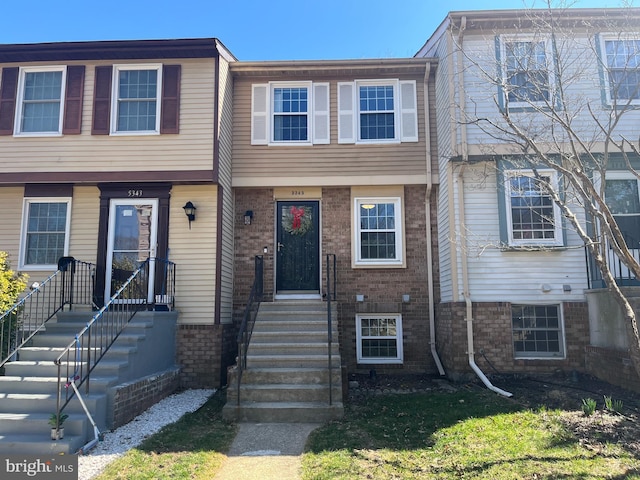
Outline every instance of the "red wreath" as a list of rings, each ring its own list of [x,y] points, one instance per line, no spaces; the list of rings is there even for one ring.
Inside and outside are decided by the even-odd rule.
[[[302,225],[302,217],[303,217],[305,213],[305,209],[303,208],[297,208],[296,206],[292,206],[290,210],[290,212],[293,216],[292,223],[292,229],[295,230],[299,230]]]

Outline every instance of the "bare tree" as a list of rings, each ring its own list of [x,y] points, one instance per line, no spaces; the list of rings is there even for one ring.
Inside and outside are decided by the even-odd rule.
[[[624,207],[615,203],[615,197],[625,185],[606,184],[607,173],[615,162],[640,181],[640,140],[638,136],[640,121],[640,10],[626,5],[621,9],[600,10],[596,16],[579,10],[574,14],[563,5],[548,0],[543,9],[528,9],[510,36],[503,36],[499,49],[491,44],[491,51],[480,52],[477,47],[457,46],[464,58],[464,76],[490,86],[493,107],[490,113],[482,106],[487,100],[467,95],[461,108],[459,121],[480,128],[487,138],[488,149],[501,145],[500,158],[507,158],[512,165],[532,173],[536,186],[546,193],[559,208],[564,219],[579,236],[606,286],[622,309],[633,362],[640,376],[640,338],[636,314],[625,293],[616,282],[617,271],[614,262],[624,266],[632,277],[640,281],[640,220],[637,233],[626,231],[619,215]],[[538,210],[539,222],[553,222],[542,210]],[[552,181],[543,171],[555,171],[558,181]],[[505,30],[491,32],[493,38]],[[499,153],[487,151],[488,155]]]

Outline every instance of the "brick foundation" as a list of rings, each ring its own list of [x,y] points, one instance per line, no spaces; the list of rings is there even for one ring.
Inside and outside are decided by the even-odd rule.
[[[177,369],[157,375],[150,376],[138,381],[122,385],[117,388],[113,395],[113,401],[112,418],[108,420],[109,428],[113,429],[121,426],[127,423],[150,407],[177,390],[180,384],[180,377],[179,370]]]
[[[473,303],[475,363],[487,374],[496,373],[548,373],[560,370],[568,372],[575,370],[581,372],[586,370],[585,365],[584,350],[589,342],[588,308],[586,302],[563,302],[563,311],[566,345],[566,357],[562,359],[514,359],[512,332],[511,304],[506,302]],[[447,374],[453,378],[471,375],[472,371],[468,364],[467,343],[466,306],[464,302],[442,303],[437,306],[436,323],[436,333],[437,349]]]
[[[629,351],[625,350],[616,350],[588,345],[585,349],[586,365],[587,372],[601,379],[610,383],[633,391],[640,392],[640,378],[634,368]]]

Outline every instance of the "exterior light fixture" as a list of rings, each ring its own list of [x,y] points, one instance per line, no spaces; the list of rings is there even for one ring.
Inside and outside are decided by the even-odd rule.
[[[374,204],[364,204],[360,206],[366,210],[370,210],[376,207],[375,206]]]
[[[189,229],[191,229],[191,222],[195,220],[195,213],[197,208],[195,207],[191,201],[188,201],[183,207],[184,210],[189,222]]]
[[[254,214],[252,210],[247,210],[244,215],[244,224],[246,225],[250,225]]]

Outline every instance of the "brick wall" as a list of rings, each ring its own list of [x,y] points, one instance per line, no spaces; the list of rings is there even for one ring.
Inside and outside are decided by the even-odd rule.
[[[323,188],[321,202],[322,254],[334,253],[337,257],[337,267],[338,317],[342,360],[349,372],[361,371],[366,372],[373,368],[380,372],[437,372],[429,347],[429,332],[426,239],[425,186],[405,186],[405,240],[407,256],[407,268],[363,269],[352,269],[351,264],[352,227],[351,222],[351,191],[349,187],[337,187]],[[264,246],[269,246],[269,253],[265,257],[264,273],[266,298],[270,299],[273,293],[273,270],[274,208],[273,191],[269,189],[236,189],[235,267],[234,308],[236,322],[240,319],[253,279],[253,256],[262,253]],[[401,313],[403,320],[404,365],[356,365],[356,344],[355,315],[362,312],[385,313]],[[244,225],[243,218],[245,210],[253,210],[254,218],[251,225]],[[356,302],[356,294],[366,295],[363,303]],[[407,304],[402,302],[402,294],[408,294],[411,298]],[[437,236],[434,229],[433,241],[435,246]],[[432,203],[434,207],[436,198],[434,193]]]
[[[620,386],[640,393],[640,378],[635,370],[628,350],[616,350],[588,345],[585,350],[586,352],[586,368],[587,372],[595,376],[612,384]]]
[[[475,363],[487,374],[498,372],[503,373],[548,373],[560,370],[568,372],[573,370],[585,372],[584,351],[589,342],[588,310],[586,302],[563,302],[563,311],[566,345],[566,359],[527,360],[514,358],[511,319],[511,304],[506,302],[473,303]],[[447,374],[453,377],[470,375],[472,372],[468,364],[467,343],[466,306],[464,302],[441,303],[437,308],[436,336],[437,349]]]
[[[127,423],[150,407],[177,390],[180,384],[180,374],[178,369],[158,375],[150,376],[138,381],[123,385],[114,392],[113,401],[112,418],[107,420],[109,428],[114,429]]]

